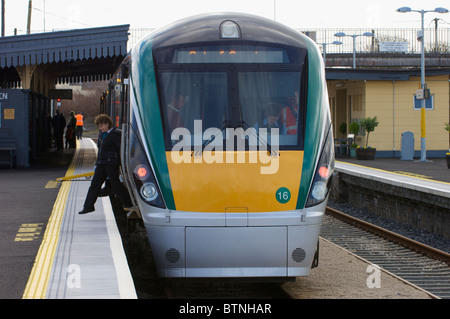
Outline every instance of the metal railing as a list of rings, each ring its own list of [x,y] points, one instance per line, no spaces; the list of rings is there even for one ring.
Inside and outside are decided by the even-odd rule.
[[[406,29],[405,28],[399,29],[382,28],[376,29],[365,28],[357,29],[332,29],[302,28],[297,30],[309,36],[317,43],[331,43],[334,41],[341,41],[343,45],[327,45],[326,49],[327,53],[353,53],[353,39],[350,37],[336,37],[335,34],[339,32],[343,32],[348,35],[357,34],[362,34],[366,32],[370,32],[374,34],[372,37],[360,36],[356,38],[356,52],[361,53],[380,53],[380,43],[385,42],[403,42],[407,43],[407,51],[404,53],[415,54],[421,54],[421,43],[418,39],[418,33],[419,29],[412,28]],[[425,43],[424,47],[426,53],[434,53],[439,54],[446,53],[450,53],[450,28],[444,28],[436,29],[434,28],[424,29]]]
[[[339,32],[343,32],[348,35],[355,34],[362,34],[366,32],[371,32],[375,35],[371,37],[360,36],[356,38],[356,51],[359,53],[380,53],[380,43],[385,42],[406,42],[408,49],[406,53],[417,54],[421,54],[421,43],[418,39],[418,33],[419,29],[411,28],[401,28],[397,29],[385,28],[372,29],[366,28],[339,29],[325,28],[299,28],[296,30],[310,36],[316,43],[331,43],[337,40],[342,42],[342,45],[327,45],[327,53],[353,53],[353,39],[350,37],[336,37],[335,34]],[[446,53],[450,53],[450,28],[442,28],[438,29],[432,28],[424,29],[425,39],[425,49],[426,53],[435,53],[439,54]],[[156,28],[130,28],[129,48],[133,47],[138,42],[153,32]]]
[[[156,30],[155,28],[131,28],[130,30],[130,34],[128,44],[128,49],[130,49],[134,47],[139,41],[145,38]]]
[[[418,34],[419,28],[398,28],[394,29],[388,28],[379,28],[375,29],[365,28],[297,28],[296,30],[307,35],[317,43],[331,43],[336,40],[342,42],[342,45],[327,45],[327,53],[353,53],[353,39],[350,37],[336,37],[335,34],[339,32],[343,32],[348,35],[355,34],[362,34],[366,32],[371,32],[375,35],[370,37],[362,36],[356,38],[356,52],[361,53],[380,53],[380,43],[385,42],[407,42],[407,53],[412,54],[421,54],[421,43],[418,39]],[[428,28],[424,30],[425,40],[425,52],[439,54],[450,53],[450,28],[442,27],[438,28]],[[128,49],[130,49],[142,39],[149,35],[157,29],[154,28],[130,28],[130,34],[128,44]],[[31,31],[34,33],[43,31]],[[51,30],[54,31],[62,31],[60,30]]]

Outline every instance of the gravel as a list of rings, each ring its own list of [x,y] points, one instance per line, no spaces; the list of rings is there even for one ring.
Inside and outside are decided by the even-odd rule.
[[[422,243],[440,250],[450,253],[450,240],[440,235],[438,235],[422,230],[418,230],[407,224],[400,223],[380,217],[377,215],[364,208],[358,208],[354,207],[348,203],[335,203],[330,199],[328,202],[328,206],[354,217],[375,225],[386,229]]]

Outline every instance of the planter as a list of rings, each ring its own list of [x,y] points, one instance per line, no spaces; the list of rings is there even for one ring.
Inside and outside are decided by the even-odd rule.
[[[356,150],[356,156],[358,160],[374,160],[376,152],[376,148],[359,148],[357,149]]]
[[[450,154],[446,155],[446,158],[447,168],[450,169]]]
[[[356,149],[354,148],[350,148],[350,155],[352,158],[356,158]]]

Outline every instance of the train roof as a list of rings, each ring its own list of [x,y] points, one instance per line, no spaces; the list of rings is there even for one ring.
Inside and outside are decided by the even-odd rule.
[[[249,14],[235,13],[208,13],[187,18],[173,23],[164,28],[157,31],[151,36],[153,49],[157,49],[161,47],[165,47],[190,43],[214,42],[227,41],[220,36],[220,27],[224,21],[234,21],[239,27],[241,34],[240,40],[245,41],[254,41],[262,43],[274,43],[287,46],[306,48],[307,37],[299,32],[278,22],[265,18]]]

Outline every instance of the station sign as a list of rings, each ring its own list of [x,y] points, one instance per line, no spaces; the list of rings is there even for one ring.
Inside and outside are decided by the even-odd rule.
[[[72,100],[73,98],[73,90],[71,89],[50,89],[49,92],[49,98],[52,99],[57,99]]]
[[[422,101],[425,101],[425,110],[433,110],[434,108],[434,94],[427,93],[422,94],[422,98],[418,97],[416,93],[414,96],[413,102],[414,108],[414,110],[420,110],[422,107]],[[428,98],[427,96],[426,98],[427,94],[429,94]]]
[[[380,42],[380,47],[379,45],[380,52],[400,52],[404,53],[408,52],[408,42]]]

